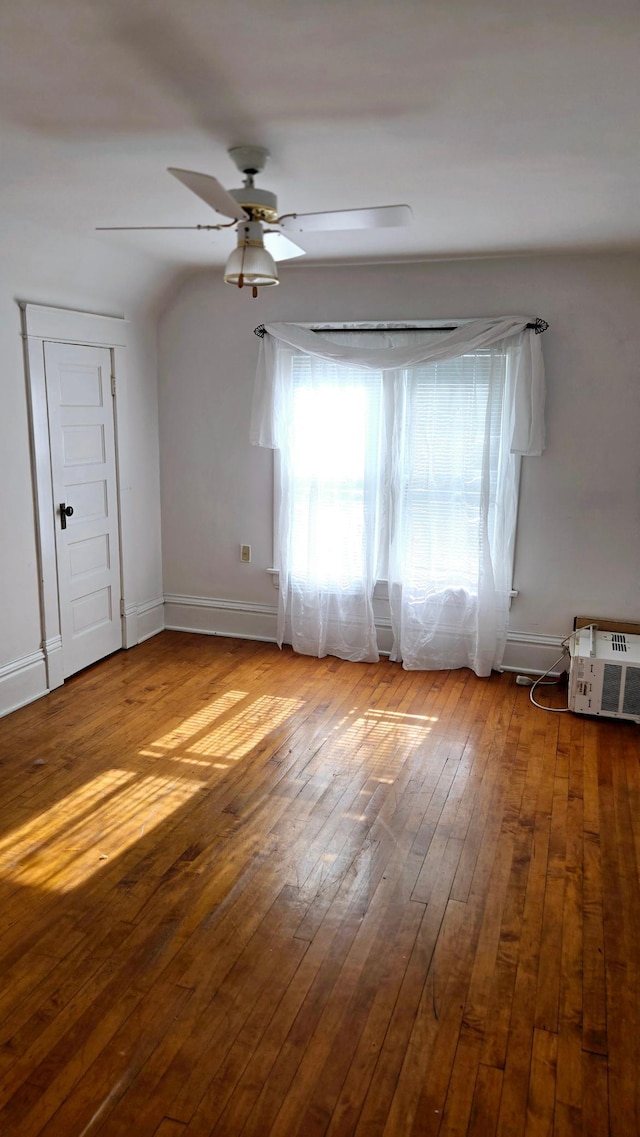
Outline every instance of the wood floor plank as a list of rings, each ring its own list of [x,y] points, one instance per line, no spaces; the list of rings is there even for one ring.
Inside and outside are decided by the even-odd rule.
[[[494,847],[501,825],[504,802],[508,787],[507,773],[515,754],[521,727],[519,717],[513,714],[513,698],[509,699],[508,695],[492,708],[479,738],[472,740],[477,753],[477,780],[472,784],[473,810],[465,841],[465,845],[452,890],[452,898],[465,902],[475,881],[475,889],[482,889],[486,866],[481,869],[480,875],[476,877],[479,849]]]
[[[557,1066],[557,1099],[566,1105],[580,1108],[583,1096],[582,1076],[583,1008],[583,860],[584,838],[583,780],[584,724],[577,716],[572,724],[569,763],[566,860],[566,881],[562,928],[561,982]]]
[[[532,836],[528,854],[529,864],[524,892],[521,917],[516,931],[511,923],[507,925],[518,947],[512,999],[512,1007],[505,1043],[503,1066],[507,1075],[500,1112],[500,1124],[508,1133],[511,1122],[505,1123],[505,1117],[524,1112],[527,1102],[529,1047],[534,1023],[536,984],[549,834],[548,822],[545,813],[535,812],[534,830],[524,827]],[[491,919],[492,907],[488,902],[485,912],[480,944],[471,981],[464,1022],[473,1028],[473,1049],[478,1061],[485,1052],[496,1054],[499,1036],[495,1033],[493,1021],[496,987],[494,982],[491,1000],[489,992],[490,968],[495,962],[496,976],[500,974],[500,953],[504,938],[505,920],[513,921],[513,911],[509,907],[514,885],[520,878],[524,845],[514,840],[514,854],[509,870],[509,882],[504,892],[505,898],[502,920]],[[506,1015],[501,1021],[500,1032],[506,1023]]]
[[[333,1137],[337,1134],[354,1132],[368,1091],[373,1079],[381,1050],[404,977],[408,962],[411,957],[424,912],[424,906],[410,901],[405,907],[401,923],[394,937],[389,936],[389,951],[381,953],[382,974],[377,986],[370,1010],[334,1107],[327,1131],[327,1137]]]
[[[558,1030],[561,970],[562,926],[566,880],[566,839],[569,784],[565,772],[565,764],[557,761],[550,820],[550,833],[547,876],[541,937],[539,977],[536,1008],[536,1028],[556,1032]]]
[[[640,907],[640,766],[635,725],[538,711],[509,674],[479,680],[469,672],[409,672],[385,659],[374,666],[300,656],[272,645],[171,632],[104,661],[0,722],[0,1126],[3,1137],[341,1137],[630,1137],[640,1130]]]
[[[482,1060],[484,1064],[504,1067],[513,1005],[513,992],[516,980],[523,917],[533,842],[533,830],[525,812],[524,824],[519,825],[520,811],[527,808],[526,797],[532,726],[530,719],[524,726],[520,736],[511,783],[511,794],[506,804],[503,821],[503,832],[513,831],[513,853],[509,881],[503,914],[490,1006],[485,1031]]]
[[[604,924],[603,907],[601,846],[598,783],[597,731],[590,722],[585,729],[584,744],[584,821],[583,860],[583,912],[582,916],[583,950],[583,1033],[582,1046],[584,1050],[607,1055],[607,1045]]]
[[[558,1041],[558,1036],[552,1032],[535,1029],[532,1054],[530,1082],[525,1130],[525,1137],[553,1137],[556,1090],[556,1072]]]
[[[496,1068],[479,1064],[473,1089],[473,1098],[469,1123],[467,1129],[467,1137],[494,1137],[497,1129],[500,1102],[503,1078],[503,1071]]]
[[[463,1066],[466,1048],[462,1021],[464,1005],[469,982],[470,962],[477,939],[480,919],[479,911],[472,916],[466,905],[449,900],[425,988],[425,995],[429,996],[429,978],[432,982],[431,999],[433,1021],[427,1021],[427,1027],[433,1027],[433,1044],[431,1058],[423,1073],[421,1089],[413,1119],[413,1127],[406,1129],[416,1137],[420,1134],[433,1135],[440,1133],[442,1121],[451,1122],[454,1132],[460,1121],[460,1116],[466,1114],[466,1101],[456,1098],[457,1084],[452,1087],[451,1108],[447,1116],[448,1091],[453,1079],[450,1073],[456,1053]],[[403,1081],[406,1067],[405,1063],[385,1128],[386,1134],[393,1134],[401,1117],[406,1117],[410,1110],[405,1111],[403,1101],[406,1091]],[[411,1040],[407,1055],[410,1056]]]
[[[164,1117],[155,1132],[153,1137],[184,1137],[186,1129],[185,1125],[170,1118]]]
[[[611,1131],[609,1124],[609,1094],[607,1060],[605,1056],[595,1054],[585,1051],[583,1055],[584,1069],[583,1083],[584,1087],[584,1097],[582,1114],[583,1118],[583,1137],[608,1137]]]
[[[638,948],[636,935],[637,905],[631,902],[631,893],[637,886],[635,865],[631,863],[627,826],[630,822],[625,787],[623,727],[621,726],[599,740],[599,795],[601,808],[602,860],[604,915],[605,976],[607,1000],[608,1099],[611,1136],[618,1137],[638,1129],[639,1124],[637,1096],[638,1088],[637,1070]]]

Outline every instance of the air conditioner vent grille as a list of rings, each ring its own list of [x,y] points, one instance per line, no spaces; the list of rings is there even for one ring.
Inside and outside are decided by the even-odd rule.
[[[623,713],[629,715],[640,716],[640,668],[636,667],[627,667],[626,672],[626,676],[623,706]]]
[[[605,664],[603,671],[603,683],[601,701],[601,709],[606,712],[610,712],[614,713],[618,711],[619,703],[622,671],[622,667],[617,664]]]
[[[627,650],[627,644],[625,634],[616,633],[612,633],[612,650],[626,652]]]

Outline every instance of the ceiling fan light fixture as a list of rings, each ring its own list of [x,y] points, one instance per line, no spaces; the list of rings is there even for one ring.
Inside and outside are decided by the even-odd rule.
[[[279,284],[276,266],[274,260],[264,247],[242,245],[233,250],[226,264],[224,275],[224,282],[231,284],[240,285],[245,284],[258,287],[270,286]],[[240,284],[240,277],[244,278]]]
[[[280,284],[275,261],[265,248],[260,223],[241,223],[238,227],[238,244],[229,257],[225,267],[224,282],[241,288],[246,285],[251,287],[255,297],[258,288]]]

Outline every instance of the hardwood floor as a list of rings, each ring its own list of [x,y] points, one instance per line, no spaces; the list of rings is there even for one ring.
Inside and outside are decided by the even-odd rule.
[[[478,681],[470,672],[406,673],[396,664],[363,665],[301,657],[265,644],[167,633],[76,676],[61,689],[0,722],[0,967],[0,1133],[5,1137],[241,1137],[441,1137],[636,1136],[640,1131],[638,1088],[640,1052],[639,992],[640,734],[638,726],[537,711],[509,674]],[[543,698],[560,706],[565,692],[548,689]]]

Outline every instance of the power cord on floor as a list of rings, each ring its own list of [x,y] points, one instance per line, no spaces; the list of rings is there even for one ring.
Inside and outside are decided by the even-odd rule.
[[[565,660],[568,650],[568,641],[566,641],[562,655],[555,661],[545,673],[532,683],[529,693],[529,697],[532,704],[538,708],[553,713],[567,713],[570,709],[569,707],[555,708],[543,705],[536,701],[534,697],[534,692],[537,687],[541,685],[551,685],[542,683],[552,670]],[[555,683],[559,682],[559,678],[553,681]]]
[[[560,643],[563,648],[563,654],[535,681],[531,680],[529,695],[531,703],[538,708],[553,713],[566,713],[570,710],[569,706],[561,708],[554,708],[538,703],[533,696],[535,689],[539,686],[553,685],[559,682],[560,676],[546,683],[543,682],[553,669],[563,662],[570,650],[571,641],[582,632],[592,628],[597,632],[598,624],[592,623],[576,629]],[[517,675],[516,682],[523,685],[529,682],[529,678],[523,675]]]

